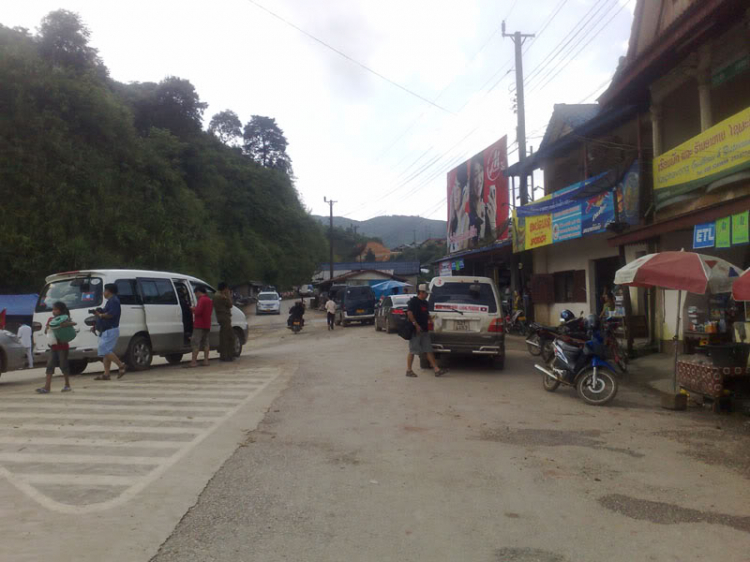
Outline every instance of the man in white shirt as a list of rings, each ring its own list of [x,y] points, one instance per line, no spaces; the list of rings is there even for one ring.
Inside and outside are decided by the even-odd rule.
[[[327,321],[329,330],[334,330],[334,324],[336,308],[336,304],[333,299],[329,299],[325,305],[325,309],[327,313]]]
[[[25,347],[28,366],[28,368],[33,368],[32,338],[32,331],[31,327],[23,323],[19,328],[17,333],[17,337],[21,345]]]

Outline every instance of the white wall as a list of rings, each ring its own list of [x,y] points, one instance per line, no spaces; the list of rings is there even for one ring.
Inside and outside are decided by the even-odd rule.
[[[610,247],[607,242],[607,234],[600,234],[587,236],[533,250],[534,273],[551,273],[574,270],[586,270],[586,284],[587,302],[575,303],[555,303],[551,305],[535,305],[535,312],[537,321],[550,324],[558,324],[560,313],[565,309],[569,309],[577,315],[583,310],[584,316],[596,310],[596,300],[599,296],[595,294],[594,261],[598,259],[619,256],[619,251],[617,247]]]

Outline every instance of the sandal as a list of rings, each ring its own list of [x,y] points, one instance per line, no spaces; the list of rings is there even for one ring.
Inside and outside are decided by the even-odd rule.
[[[417,377],[418,375],[412,370],[408,370],[406,373],[406,377]]]
[[[435,372],[435,377],[440,377],[446,374],[448,370],[444,369],[439,369],[439,370]]]
[[[38,394],[48,394],[51,392],[45,388],[37,388],[35,392]]]
[[[122,368],[118,370],[117,378],[118,380],[121,379],[126,373],[127,369],[123,364],[123,366]]]
[[[61,391],[62,392],[71,392],[72,390],[73,389],[69,386],[64,386]]]
[[[95,379],[92,380],[98,380],[96,381],[104,380],[106,381],[111,380],[110,376],[100,375],[97,376],[93,378]]]

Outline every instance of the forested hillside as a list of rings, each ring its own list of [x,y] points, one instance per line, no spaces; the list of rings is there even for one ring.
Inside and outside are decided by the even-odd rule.
[[[238,117],[230,110],[214,116],[209,133],[202,128],[205,105],[189,81],[169,76],[159,83],[120,84],[111,79],[97,52],[88,45],[88,31],[76,15],[59,10],[44,18],[38,34],[0,26],[0,204],[2,224],[0,231],[0,291],[31,291],[40,289],[45,276],[53,272],[93,267],[152,268],[195,274],[213,282],[223,278],[230,282],[257,279],[283,286],[308,281],[316,264],[326,259],[326,239],[320,225],[303,209],[291,177],[291,162],[285,154],[286,142],[279,128],[263,138],[263,127],[276,127],[274,120],[255,115],[242,134]]]
[[[387,247],[392,248],[406,244],[412,244],[415,240],[419,243],[432,238],[446,238],[447,221],[429,219],[417,216],[391,215],[393,216],[379,216],[363,221],[359,221],[343,217],[334,217],[334,225],[347,229],[356,228],[356,232],[367,237],[379,238]],[[315,216],[324,226],[329,224],[329,217],[321,216]]]

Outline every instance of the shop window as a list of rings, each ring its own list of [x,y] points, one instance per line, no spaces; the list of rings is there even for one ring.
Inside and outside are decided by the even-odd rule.
[[[554,280],[554,301],[557,303],[577,302],[586,302],[586,285],[585,270],[577,270],[575,271],[569,271],[557,272],[553,274]]]

